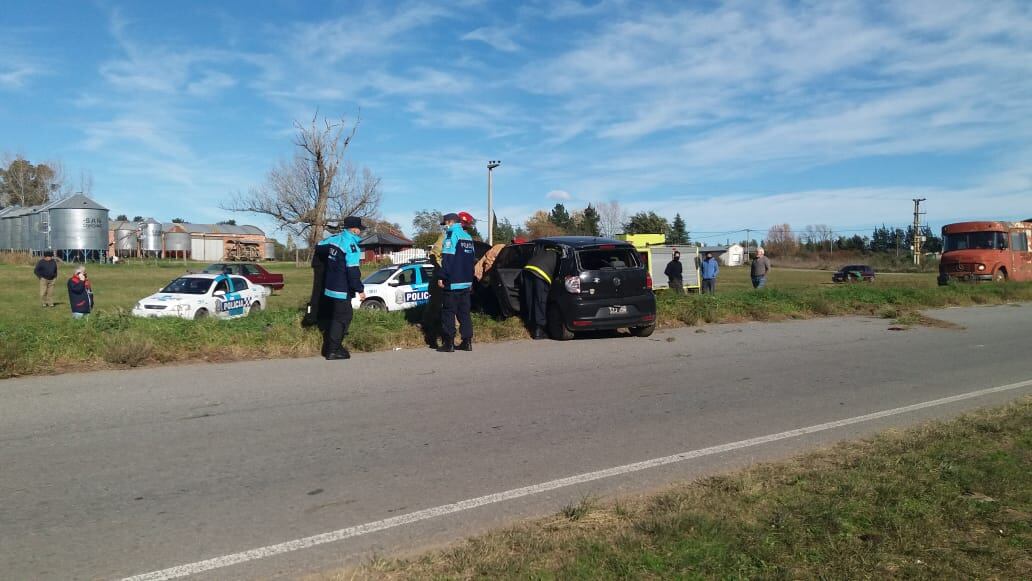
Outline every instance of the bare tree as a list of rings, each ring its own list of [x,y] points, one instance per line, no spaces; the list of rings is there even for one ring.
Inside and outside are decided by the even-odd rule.
[[[766,241],[764,244],[767,254],[774,256],[784,256],[793,254],[797,250],[798,244],[796,239],[789,224],[779,224],[771,227],[768,232]]]
[[[320,125],[317,112],[308,126],[295,121],[295,155],[291,161],[282,161],[270,171],[264,184],[251,190],[246,194],[237,194],[231,202],[222,206],[226,210],[248,212],[269,216],[283,228],[304,238],[310,248],[315,246],[324,234],[327,222],[351,216],[374,218],[378,214],[381,200],[380,179],[367,168],[359,169],[344,159],[347,149],[356,134],[359,124],[358,119],[349,129],[344,120],[332,121],[325,119]]]
[[[34,206],[65,198],[70,194],[65,176],[64,167],[60,161],[43,162],[35,165],[21,156],[11,156],[6,153],[0,166],[0,206]]]
[[[596,208],[599,219],[599,228],[601,235],[610,238],[623,231],[623,226],[628,220],[628,215],[627,211],[623,209],[617,201],[610,201],[597,204]]]

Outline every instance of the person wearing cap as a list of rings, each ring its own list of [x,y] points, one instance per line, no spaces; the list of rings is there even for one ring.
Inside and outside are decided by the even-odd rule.
[[[711,252],[707,252],[704,259],[701,263],[700,268],[701,280],[701,292],[711,294],[715,293],[716,280],[719,273],[719,264]]]
[[[92,311],[93,301],[92,285],[88,278],[85,266],[80,266],[75,269],[73,276],[68,280],[67,285],[71,310],[73,318],[84,318]]]
[[[366,229],[359,217],[349,216],[340,223],[342,231],[325,239],[318,244],[316,254],[325,254],[325,270],[323,288],[323,294],[328,303],[329,321],[324,330],[323,355],[327,360],[350,359],[350,353],[343,345],[343,340],[347,335],[353,317],[352,298],[357,295],[363,300],[365,299],[364,287],[361,279],[360,266],[362,254],[359,246],[361,232]]]
[[[442,344],[438,351],[443,352],[455,352],[454,342],[456,333],[455,322],[458,317],[461,342],[458,348],[464,351],[472,351],[473,326],[470,312],[471,308],[471,290],[474,278],[475,249],[472,237],[464,230],[460,215],[453,213],[443,215],[442,224],[445,228],[445,236],[441,252],[441,265],[438,276],[438,286],[445,291],[441,314]]]
[[[54,259],[53,251],[44,251],[42,259],[38,261],[34,269],[34,273],[39,280],[39,297],[43,308],[54,307],[53,292],[56,278],[58,274],[57,263]]]

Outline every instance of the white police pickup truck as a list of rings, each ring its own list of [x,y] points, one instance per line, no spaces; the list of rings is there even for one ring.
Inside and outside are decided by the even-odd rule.
[[[363,302],[356,296],[351,304],[356,308],[393,311],[405,310],[427,303],[429,299],[429,289],[433,268],[430,263],[417,262],[386,267],[378,270],[366,277],[363,281],[366,297]]]
[[[191,320],[211,317],[228,319],[242,317],[265,308],[270,290],[263,286],[251,283],[243,277],[223,274],[190,274],[178,278],[156,293],[139,301],[131,311],[134,316],[151,318],[160,317],[177,317]]]

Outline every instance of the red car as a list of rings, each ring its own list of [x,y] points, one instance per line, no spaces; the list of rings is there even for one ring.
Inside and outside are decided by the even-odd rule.
[[[211,274],[228,273],[242,276],[255,284],[267,287],[274,291],[282,290],[284,286],[284,278],[282,274],[271,273],[258,264],[252,263],[237,263],[215,263],[208,266],[201,272]]]

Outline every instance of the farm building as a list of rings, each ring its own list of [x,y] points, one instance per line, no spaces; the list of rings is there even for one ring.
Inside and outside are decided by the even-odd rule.
[[[176,223],[162,223],[149,219],[139,223],[124,221],[112,221],[109,230],[109,243],[114,252],[120,257],[159,257],[172,259],[206,261],[233,260],[262,260],[274,258],[270,253],[271,245],[264,232],[255,226],[243,225]]]
[[[712,253],[715,258],[724,266],[740,266],[745,264],[747,258],[745,248],[739,244],[734,244],[727,246],[711,246],[699,248],[700,256],[704,257],[706,253]]]
[[[383,256],[412,248],[414,243],[410,240],[390,233],[384,233],[374,232],[363,238],[359,245],[365,254],[365,259],[370,260],[375,260]]]

